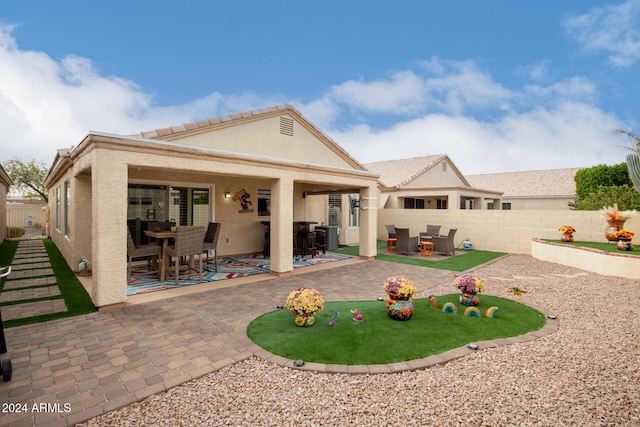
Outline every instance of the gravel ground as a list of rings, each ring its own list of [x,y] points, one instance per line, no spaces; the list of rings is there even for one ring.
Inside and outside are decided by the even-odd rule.
[[[529,290],[524,301],[559,316],[560,327],[557,332],[531,342],[481,350],[468,356],[428,369],[392,374],[366,375],[320,374],[277,366],[256,358],[252,358],[124,408],[90,420],[84,426],[110,425],[119,426],[149,425],[160,426],[227,425],[268,426],[390,426],[471,425],[502,426],[525,425],[549,426],[576,425],[594,426],[607,425],[640,426],[640,316],[640,292],[633,292],[640,285],[637,281],[594,274],[521,255],[512,255],[473,271],[487,282],[487,293],[507,297],[506,288],[517,286]],[[452,282],[427,291],[437,294],[452,293]]]

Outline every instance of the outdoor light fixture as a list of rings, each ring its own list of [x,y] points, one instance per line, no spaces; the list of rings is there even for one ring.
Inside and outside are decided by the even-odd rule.
[[[230,191],[225,191],[225,198],[231,198],[231,194]]]

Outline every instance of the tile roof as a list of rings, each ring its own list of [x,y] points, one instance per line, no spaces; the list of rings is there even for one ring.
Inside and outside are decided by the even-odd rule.
[[[379,182],[386,187],[399,187],[407,184],[426,172],[437,164],[442,160],[449,157],[441,153],[440,155],[435,155],[402,159],[382,161],[364,164],[365,167],[371,171],[380,173]]]
[[[536,171],[513,172],[489,174],[467,175],[466,177],[473,187],[482,189],[499,191],[504,193],[503,197],[546,196],[572,196],[576,194],[575,174],[581,168],[567,168],[565,169],[535,170]]]

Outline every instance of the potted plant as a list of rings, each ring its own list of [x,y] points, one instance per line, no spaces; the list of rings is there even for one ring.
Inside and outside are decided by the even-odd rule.
[[[619,211],[617,203],[612,207],[603,207],[601,210],[601,216],[607,223],[607,227],[605,230],[605,236],[608,241],[615,241],[619,240],[615,236],[615,232],[623,229],[625,222],[637,214],[636,210]]]
[[[313,288],[307,288],[301,287],[291,292],[287,298],[285,306],[295,316],[294,323],[298,326],[311,326],[315,323],[315,319],[314,315],[319,312],[324,308],[324,301],[320,292]]]
[[[480,278],[467,274],[466,274],[455,279],[454,286],[461,291],[460,302],[464,305],[471,306],[475,306],[479,304],[479,297],[475,294],[485,292],[485,284]]]
[[[562,233],[561,240],[565,242],[571,242],[574,240],[573,235],[576,231],[576,229],[572,226],[563,225],[563,226],[558,229],[558,231]]]
[[[625,250],[629,251],[633,249],[631,242],[634,235],[634,233],[626,229],[621,229],[613,233],[618,241],[617,248],[620,250]]]
[[[413,298],[417,291],[417,289],[412,281],[403,276],[395,276],[387,278],[383,286],[383,287],[388,296],[386,300],[386,307],[389,317],[395,320],[409,320],[414,312]]]

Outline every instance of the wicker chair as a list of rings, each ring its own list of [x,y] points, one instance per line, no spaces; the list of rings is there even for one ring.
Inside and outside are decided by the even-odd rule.
[[[431,240],[433,236],[439,236],[440,231],[441,227],[440,225],[431,225],[427,224],[426,232],[420,232],[419,234],[421,242],[422,241],[427,241]]]
[[[131,283],[131,267],[133,259],[149,258],[155,256],[160,256],[162,251],[161,246],[155,243],[140,245],[136,246],[133,240],[130,230],[127,230],[127,254],[128,262],[127,271],[128,283]]]
[[[433,236],[432,241],[434,244],[434,251],[437,252],[443,253],[447,255],[454,255],[455,253],[454,235],[455,235],[458,229],[450,229],[447,236]]]
[[[418,236],[410,237],[408,228],[400,228],[396,227],[395,229],[397,237],[396,248],[398,253],[410,254],[418,251]]]
[[[198,256],[199,267],[197,270],[194,268],[195,256],[203,253],[205,230],[204,226],[180,226],[176,228],[175,245],[167,247],[166,253],[170,257],[174,257],[175,273],[174,273],[176,285],[179,285],[180,273],[180,257],[189,257],[189,264],[187,272],[181,276],[186,278],[192,270],[199,273],[199,278],[202,283],[203,279],[202,256]]]
[[[217,244],[220,232],[221,227],[221,223],[210,222],[207,229],[204,239],[203,244],[203,252],[207,253],[206,264],[208,265],[210,260],[208,255],[210,250],[214,250],[214,268],[217,272]]]

